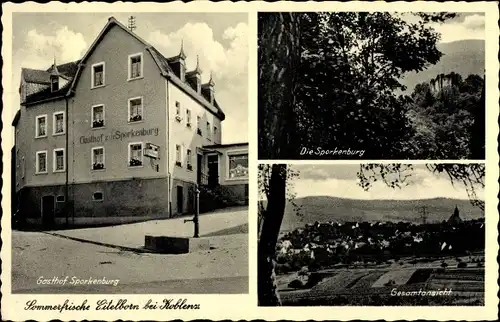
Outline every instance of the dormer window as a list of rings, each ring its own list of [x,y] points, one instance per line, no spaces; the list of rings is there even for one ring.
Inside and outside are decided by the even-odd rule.
[[[59,90],[59,81],[58,76],[51,76],[51,91],[54,92]]]
[[[201,78],[199,74],[198,74],[196,79],[197,79],[196,85],[196,89],[197,93],[201,93]]]

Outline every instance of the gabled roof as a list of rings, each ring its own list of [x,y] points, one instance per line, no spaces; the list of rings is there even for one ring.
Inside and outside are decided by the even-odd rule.
[[[25,81],[29,83],[44,84],[50,84],[50,74],[53,69],[52,65],[48,70],[42,70],[27,68],[22,68],[22,75]],[[56,69],[61,77],[66,78],[72,78],[76,73],[78,66],[79,61],[74,61],[76,62],[71,62],[63,64],[56,66]]]
[[[25,81],[29,83],[44,84],[50,84],[50,74],[46,71],[27,68],[22,68],[21,74]]]
[[[71,81],[75,75],[79,61],[75,61],[55,66],[51,66],[48,70],[41,70],[25,68],[22,69],[22,78],[27,83],[42,85],[46,85],[47,87],[37,92],[27,96],[25,100],[22,104],[27,105],[33,104],[38,102],[60,97],[65,95],[70,86],[70,82],[58,90],[59,91],[52,92],[50,88],[50,75],[55,69],[59,74],[59,76],[68,80]]]
[[[75,61],[59,65],[57,65],[57,71],[59,72],[60,76],[67,76],[74,77],[75,73],[76,74],[80,60]],[[50,71],[52,67],[47,70],[48,73]]]
[[[12,126],[16,127],[21,115],[21,110],[18,110],[16,113],[12,123]]]
[[[181,80],[174,72],[169,64],[169,60],[150,44],[136,34],[131,31],[113,17],[110,17],[107,23],[82,58],[78,61],[56,66],[58,71],[63,77],[71,81],[66,85],[55,92],[50,92],[50,87],[29,96],[29,102],[33,103],[49,99],[72,95],[83,70],[86,62],[97,46],[113,26],[117,26],[143,44],[152,57],[159,69],[162,76],[168,79],[183,91],[196,100],[207,109],[216,115],[222,120],[226,118],[216,99],[212,105],[205,96],[197,92],[186,83]],[[25,81],[32,80],[29,82],[33,83],[50,85],[50,75],[51,67],[48,70],[44,71],[39,70],[23,69],[23,76]],[[182,48],[180,53],[183,54]],[[28,96],[26,100],[28,103]]]
[[[176,85],[185,92],[194,98],[198,100],[199,103],[203,105],[208,109],[215,113],[223,120],[225,119],[225,115],[221,108],[215,99],[213,106],[211,105],[206,97],[198,93],[188,84],[184,82],[178,77],[175,74],[169,64],[169,60],[163,55],[154,47],[150,46],[147,49],[150,53],[160,69],[163,76],[169,79]],[[214,106],[216,109],[216,111],[212,111]]]
[[[49,86],[26,97],[26,99],[24,103],[24,105],[32,105],[36,103],[44,101],[58,98],[62,98],[66,96],[71,85],[70,81],[68,83],[61,87],[56,91],[52,91],[51,87]]]

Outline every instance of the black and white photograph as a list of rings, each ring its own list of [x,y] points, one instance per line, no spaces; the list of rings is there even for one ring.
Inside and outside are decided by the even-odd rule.
[[[365,12],[258,12],[258,160],[338,159],[365,160],[484,160],[485,154],[485,12],[398,12],[369,11]]]
[[[101,13],[42,13],[13,13],[12,61],[12,82],[19,90],[11,100],[16,103],[9,112],[14,139],[11,153],[12,294],[248,294],[248,149],[247,123],[248,63],[248,17],[246,13]]]
[[[412,164],[371,164],[301,165],[271,164],[259,165],[259,198],[258,295],[261,306],[485,306],[485,165],[480,163]]]
[[[498,198],[499,184],[498,126],[500,10],[495,2],[377,1],[205,1],[156,2],[2,3],[2,106],[1,121],[2,185],[0,314],[4,320],[73,321],[320,320],[496,320],[498,313]]]

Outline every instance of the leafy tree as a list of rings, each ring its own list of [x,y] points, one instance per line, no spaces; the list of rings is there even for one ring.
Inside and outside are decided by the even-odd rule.
[[[485,84],[484,80],[477,76],[471,75],[465,81],[466,86],[472,89],[468,92],[474,92],[481,86],[481,94],[478,105],[472,108],[471,113],[474,119],[474,123],[471,128],[470,149],[471,154],[470,159],[485,159],[485,140],[486,136],[485,127],[485,113],[486,109],[485,100]]]
[[[419,84],[415,88],[411,96],[412,100],[409,102],[407,116],[411,121],[415,134],[410,140],[410,146],[414,147],[413,153],[416,157],[424,159],[440,159],[444,158],[463,159],[484,159],[484,144],[485,140],[484,127],[485,108],[482,91],[484,87],[484,80],[479,75],[469,75],[464,81],[459,74],[453,72],[449,74],[440,74],[428,82]]]

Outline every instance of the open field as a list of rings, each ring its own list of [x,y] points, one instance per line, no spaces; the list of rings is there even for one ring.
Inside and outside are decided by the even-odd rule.
[[[293,280],[293,276],[280,276],[278,285],[283,305],[296,306],[314,305],[318,306],[325,305],[371,305],[375,306],[400,305],[484,305],[484,268],[464,268],[412,267],[407,267],[402,269],[379,268],[367,269],[347,269],[327,270],[310,273],[309,278],[318,279],[312,276],[316,274],[322,275],[317,284],[308,288],[292,289],[285,285],[285,281]]]

